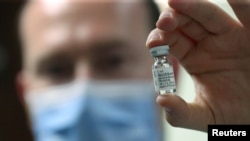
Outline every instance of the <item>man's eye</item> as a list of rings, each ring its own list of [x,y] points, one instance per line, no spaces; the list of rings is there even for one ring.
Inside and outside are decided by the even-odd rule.
[[[108,58],[107,57],[106,63],[107,67],[109,67],[111,69],[115,69],[119,68],[122,64],[124,60],[123,59],[122,57],[118,56],[113,56]]]
[[[125,60],[124,59],[121,55],[112,54],[112,55],[103,56],[99,56],[99,57],[93,59],[91,65],[92,72],[95,72],[95,76],[96,75],[100,76],[98,75],[106,76],[106,75],[119,73],[124,65]]]
[[[73,78],[74,74],[74,65],[72,63],[68,62],[53,62],[49,64],[48,64],[42,68],[41,74],[46,77],[52,80],[53,81],[57,82],[60,81],[58,82],[66,81]]]
[[[106,58],[104,58],[101,60],[100,61],[100,69],[107,71],[117,71],[118,68],[119,70],[124,62],[124,60],[121,56],[115,55],[111,56],[110,56]]]

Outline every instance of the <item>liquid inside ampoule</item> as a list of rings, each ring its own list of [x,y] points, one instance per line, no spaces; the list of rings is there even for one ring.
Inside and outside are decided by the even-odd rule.
[[[167,61],[166,56],[156,57],[156,61],[152,67],[153,76],[154,80],[155,89],[156,91],[159,95],[172,94],[176,93],[176,86],[174,73],[172,65],[168,62]]]

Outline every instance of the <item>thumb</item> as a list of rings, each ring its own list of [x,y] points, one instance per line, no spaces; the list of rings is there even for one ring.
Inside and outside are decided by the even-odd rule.
[[[166,119],[172,126],[185,128],[199,130],[203,131],[207,131],[207,125],[213,123],[208,119],[213,119],[209,117],[212,117],[208,109],[200,104],[194,103],[189,103],[185,102],[182,98],[176,95],[168,94],[166,95],[162,95],[158,96],[156,100],[158,104],[164,108],[166,112]]]

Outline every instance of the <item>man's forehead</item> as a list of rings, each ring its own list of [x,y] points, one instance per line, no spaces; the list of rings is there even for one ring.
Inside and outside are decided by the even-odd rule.
[[[141,2],[145,0],[38,0],[31,3],[28,11],[28,17],[26,14],[26,20],[24,23],[24,34],[30,34],[26,35],[26,41],[31,44],[29,47],[25,47],[26,54],[32,54],[36,56],[36,54],[46,54],[42,52],[49,52],[54,49],[50,48],[50,46],[57,42],[61,44],[68,41],[63,38],[71,39],[64,35],[69,35],[66,30],[60,30],[65,29],[63,24],[59,25],[51,26],[51,24],[57,23],[58,18],[60,22],[62,16],[63,17],[62,21],[70,22],[71,21],[78,22],[78,24],[80,20],[80,25],[84,25],[83,28],[78,28],[84,31],[81,37],[84,37],[84,35],[88,35],[88,37],[95,36],[95,39],[99,39],[95,33],[106,33],[106,35],[104,36],[100,34],[100,39],[104,37],[110,37],[109,39],[113,38],[117,33],[126,34],[134,34],[129,31],[137,31],[141,28],[145,29],[143,25],[137,21],[145,22],[145,18],[148,18],[145,8]],[[77,26],[73,25],[73,23],[69,23],[76,29]],[[45,34],[49,40],[45,39]],[[68,18],[64,19],[65,15]],[[137,36],[140,37],[145,37],[143,36]],[[85,41],[88,39],[86,37]],[[92,26],[85,26],[90,25]]]
[[[27,33],[33,32],[35,35],[35,32],[40,32],[36,30],[38,30],[53,23],[57,22],[61,23],[66,22],[72,24],[72,22],[80,22],[84,21],[89,22],[101,22],[101,24],[108,22],[112,23],[119,22],[127,25],[131,25],[129,22],[135,23],[139,21],[145,21],[145,17],[147,14],[145,10],[145,6],[142,6],[141,0],[34,0],[27,6],[26,10],[27,9],[22,19],[21,28],[24,34],[23,37]],[[137,3],[140,4],[140,5],[135,4]]]
[[[140,3],[146,0],[33,0],[28,4],[26,12],[24,12],[23,25],[29,25],[28,27],[41,24],[45,25],[47,22],[51,22],[56,20],[64,18],[64,20],[70,20],[66,18],[70,18],[72,20],[73,17],[80,19],[89,20],[88,17],[95,18],[104,18],[104,20],[115,18],[114,13],[118,17],[125,19],[129,17],[132,18],[136,16],[134,19],[138,18],[137,15],[140,16],[141,13],[136,13],[142,9],[146,8]]]
[[[88,5],[93,4],[91,5],[98,4],[120,4],[124,5],[123,7],[134,5],[142,2],[146,0],[36,0],[32,3],[35,3],[41,7],[47,12],[52,14],[53,13],[59,12],[61,10],[71,4],[80,4]]]

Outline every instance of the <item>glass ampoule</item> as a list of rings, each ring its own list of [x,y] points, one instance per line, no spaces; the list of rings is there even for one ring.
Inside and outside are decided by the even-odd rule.
[[[165,45],[167,46],[160,46],[152,48],[150,50],[151,55],[153,56],[155,61],[153,65],[152,66],[152,70],[154,82],[155,89],[157,93],[157,94],[162,95],[168,94],[172,94],[176,93],[176,85],[173,67],[171,62],[168,59],[169,50],[169,46]]]

